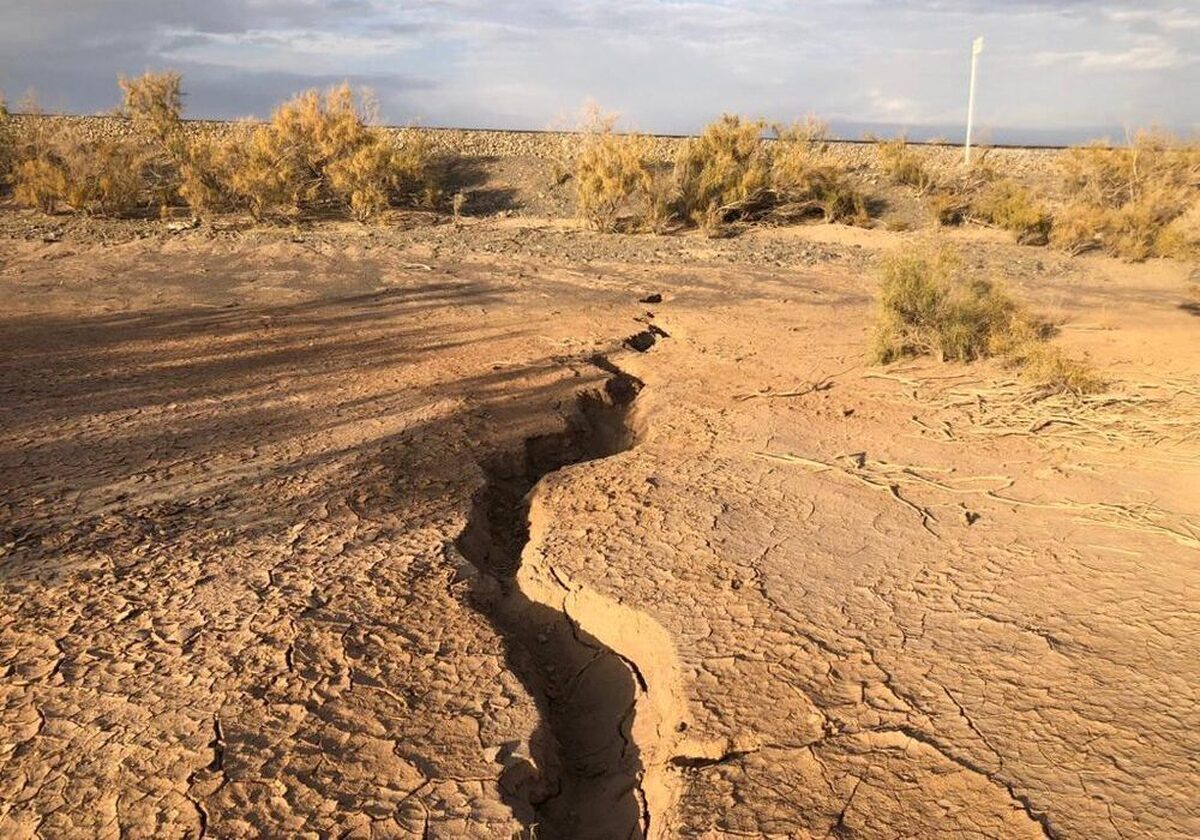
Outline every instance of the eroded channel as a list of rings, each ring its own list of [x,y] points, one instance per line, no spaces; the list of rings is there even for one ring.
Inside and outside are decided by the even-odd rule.
[[[577,592],[557,578],[547,586],[529,582],[554,570],[534,569],[536,546],[531,549],[531,499],[540,480],[567,466],[609,457],[634,447],[637,437],[630,415],[644,383],[614,367],[604,356],[590,360],[608,375],[602,389],[581,392],[562,430],[526,439],[521,447],[493,454],[481,464],[487,481],[478,494],[467,526],[455,546],[477,570],[476,603],[505,639],[510,665],[540,706],[541,725],[531,738],[529,759],[508,762],[500,783],[515,813],[527,825],[527,835],[542,840],[585,840],[589,838],[638,838],[658,836],[653,807],[662,797],[662,781],[648,778],[649,748],[634,735],[653,717],[653,732],[665,725],[645,699],[649,689],[644,671],[632,657],[600,641],[607,628],[637,624],[638,616],[593,594]]]

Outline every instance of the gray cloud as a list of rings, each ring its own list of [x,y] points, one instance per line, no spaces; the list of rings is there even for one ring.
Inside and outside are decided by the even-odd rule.
[[[970,39],[979,33],[988,37],[979,96],[982,124],[1033,131],[1156,122],[1189,130],[1200,122],[1200,54],[1200,11],[1180,0],[1010,0],[489,0],[206,0],[197,3],[154,0],[0,0],[0,86],[14,96],[33,85],[48,107],[92,112],[116,104],[115,75],[171,66],[184,71],[191,113],[198,116],[264,115],[273,103],[295,90],[346,79],[376,88],[387,119],[441,124],[546,127],[591,99],[625,114],[628,123],[645,130],[691,131],[723,109],[785,120],[814,110],[843,125],[874,123],[950,131],[961,120]]]

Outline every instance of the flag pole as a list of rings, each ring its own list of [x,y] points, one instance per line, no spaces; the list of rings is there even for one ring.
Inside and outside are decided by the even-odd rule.
[[[971,160],[971,150],[972,144],[977,74],[979,57],[983,50],[983,37],[975,38],[972,48],[972,58],[970,80],[967,123],[964,159],[965,164],[969,167]]]

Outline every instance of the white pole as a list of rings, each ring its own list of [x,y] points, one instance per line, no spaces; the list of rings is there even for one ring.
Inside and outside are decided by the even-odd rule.
[[[983,50],[983,39],[981,35],[973,41],[969,95],[965,151],[965,164],[969,167],[971,160],[971,147],[972,143],[977,73],[979,56]]]

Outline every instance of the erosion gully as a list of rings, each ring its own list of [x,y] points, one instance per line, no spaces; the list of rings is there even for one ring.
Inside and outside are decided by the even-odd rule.
[[[525,837],[541,840],[575,840],[661,837],[656,813],[670,798],[665,772],[654,758],[657,745],[643,742],[682,724],[663,720],[655,702],[648,702],[647,670],[635,660],[642,652],[615,649],[601,638],[646,620],[595,593],[571,592],[554,570],[530,568],[542,560],[537,545],[531,545],[531,502],[543,477],[569,466],[612,456],[632,448],[638,442],[630,416],[644,383],[613,365],[605,355],[588,360],[608,375],[602,388],[577,394],[574,410],[558,431],[526,439],[521,447],[494,453],[480,464],[487,480],[476,496],[468,524],[454,545],[477,571],[474,601],[504,639],[510,666],[538,704],[542,722],[529,741],[529,759],[509,760],[500,782],[508,803],[525,825]],[[654,328],[626,339],[626,348],[645,353],[665,332]],[[547,586],[526,583],[540,573],[553,583]],[[576,611],[567,607],[577,595],[582,605]]]

